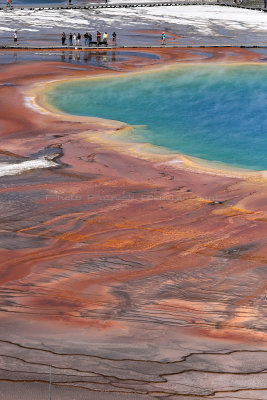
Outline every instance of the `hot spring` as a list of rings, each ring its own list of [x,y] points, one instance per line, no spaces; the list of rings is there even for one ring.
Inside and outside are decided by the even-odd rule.
[[[177,152],[207,160],[255,170],[267,170],[266,152],[267,148],[267,67],[263,64],[222,65],[216,64],[195,64],[174,67],[152,72],[145,72],[112,77],[75,80],[53,85],[46,93],[46,100],[58,109],[67,113],[84,116],[90,116],[122,121],[135,127],[133,136],[137,142],[147,142]]]

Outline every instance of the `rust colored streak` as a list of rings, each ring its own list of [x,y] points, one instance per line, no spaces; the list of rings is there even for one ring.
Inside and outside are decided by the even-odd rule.
[[[59,169],[31,171],[17,176],[3,178],[0,189],[3,200],[1,208],[1,247],[0,252],[1,314],[7,330],[3,334],[16,335],[22,325],[24,331],[29,324],[36,333],[48,337],[68,334],[86,341],[93,331],[99,341],[107,337],[109,349],[117,346],[115,331],[124,337],[125,347],[134,342],[136,333],[149,349],[147,338],[141,335],[142,329],[153,336],[159,357],[164,357],[163,336],[170,347],[180,334],[186,337],[180,347],[190,347],[198,336],[209,346],[209,341],[234,341],[242,343],[263,342],[266,317],[264,306],[266,287],[266,181],[254,177],[218,175],[215,170],[208,173],[188,168],[176,168],[160,159],[139,158],[124,151],[118,152],[110,144],[93,141],[93,137],[104,131],[111,132],[125,125],[83,118],[45,113],[28,106],[25,97],[32,85],[55,80],[110,73],[99,69],[80,70],[73,65],[71,70],[60,68],[64,64],[44,62],[30,65],[12,65],[1,69],[0,83],[11,82],[16,86],[1,86],[0,90],[4,100],[0,108],[1,142],[0,160],[12,162],[52,148],[61,150]],[[204,48],[212,57],[201,62],[248,62],[262,56],[245,49],[224,49]],[[172,63],[199,61],[200,56],[189,49],[170,49],[145,50],[161,56],[153,68]],[[144,59],[140,55],[132,61],[117,62],[116,66],[124,72],[140,70],[139,65],[141,59],[144,70],[152,67],[148,58]],[[166,358],[171,357],[172,351],[169,347]]]

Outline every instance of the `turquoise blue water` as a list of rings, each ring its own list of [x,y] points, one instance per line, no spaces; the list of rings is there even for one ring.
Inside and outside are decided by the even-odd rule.
[[[142,125],[137,131],[137,141],[142,141],[165,147],[169,149],[211,161],[222,162],[230,165],[258,170],[267,170],[267,65],[248,65],[222,66],[213,64],[207,65],[184,66],[169,70],[110,78],[62,83],[58,85],[47,93],[47,100],[58,108],[68,113],[86,116],[93,116],[122,121],[132,125]]]

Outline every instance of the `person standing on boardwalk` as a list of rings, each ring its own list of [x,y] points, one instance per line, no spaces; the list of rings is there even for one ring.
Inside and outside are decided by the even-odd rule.
[[[115,44],[116,40],[116,35],[117,37],[115,30],[112,34],[112,40]]]
[[[91,46],[92,40],[92,36],[90,32],[88,35],[88,45]]]
[[[106,46],[107,45],[108,35],[106,31],[103,35],[103,42]]]
[[[165,39],[166,37],[165,32],[162,32],[162,36],[161,37],[162,41],[162,45],[165,44]]]
[[[85,47],[88,47],[88,35],[87,31],[84,35],[84,39]]]
[[[69,45],[72,46],[73,44],[73,35],[71,32],[69,35]]]
[[[17,41],[18,40],[17,31],[15,31],[13,35],[14,40],[14,44],[18,44]]]
[[[99,46],[101,41],[101,34],[98,30],[97,32],[97,46]]]
[[[77,42],[77,37],[75,33],[73,35],[73,45],[76,46]]]
[[[267,6],[267,0],[264,0],[264,8],[266,8]]]
[[[79,32],[77,35],[77,45],[80,45],[81,34]]]
[[[63,32],[61,37],[62,45],[63,47],[65,45],[66,37],[66,36],[65,32]]]

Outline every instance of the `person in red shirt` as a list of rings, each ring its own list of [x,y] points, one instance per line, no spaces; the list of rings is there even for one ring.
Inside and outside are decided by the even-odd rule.
[[[97,32],[97,44],[99,47],[101,40],[101,34],[98,30]]]

